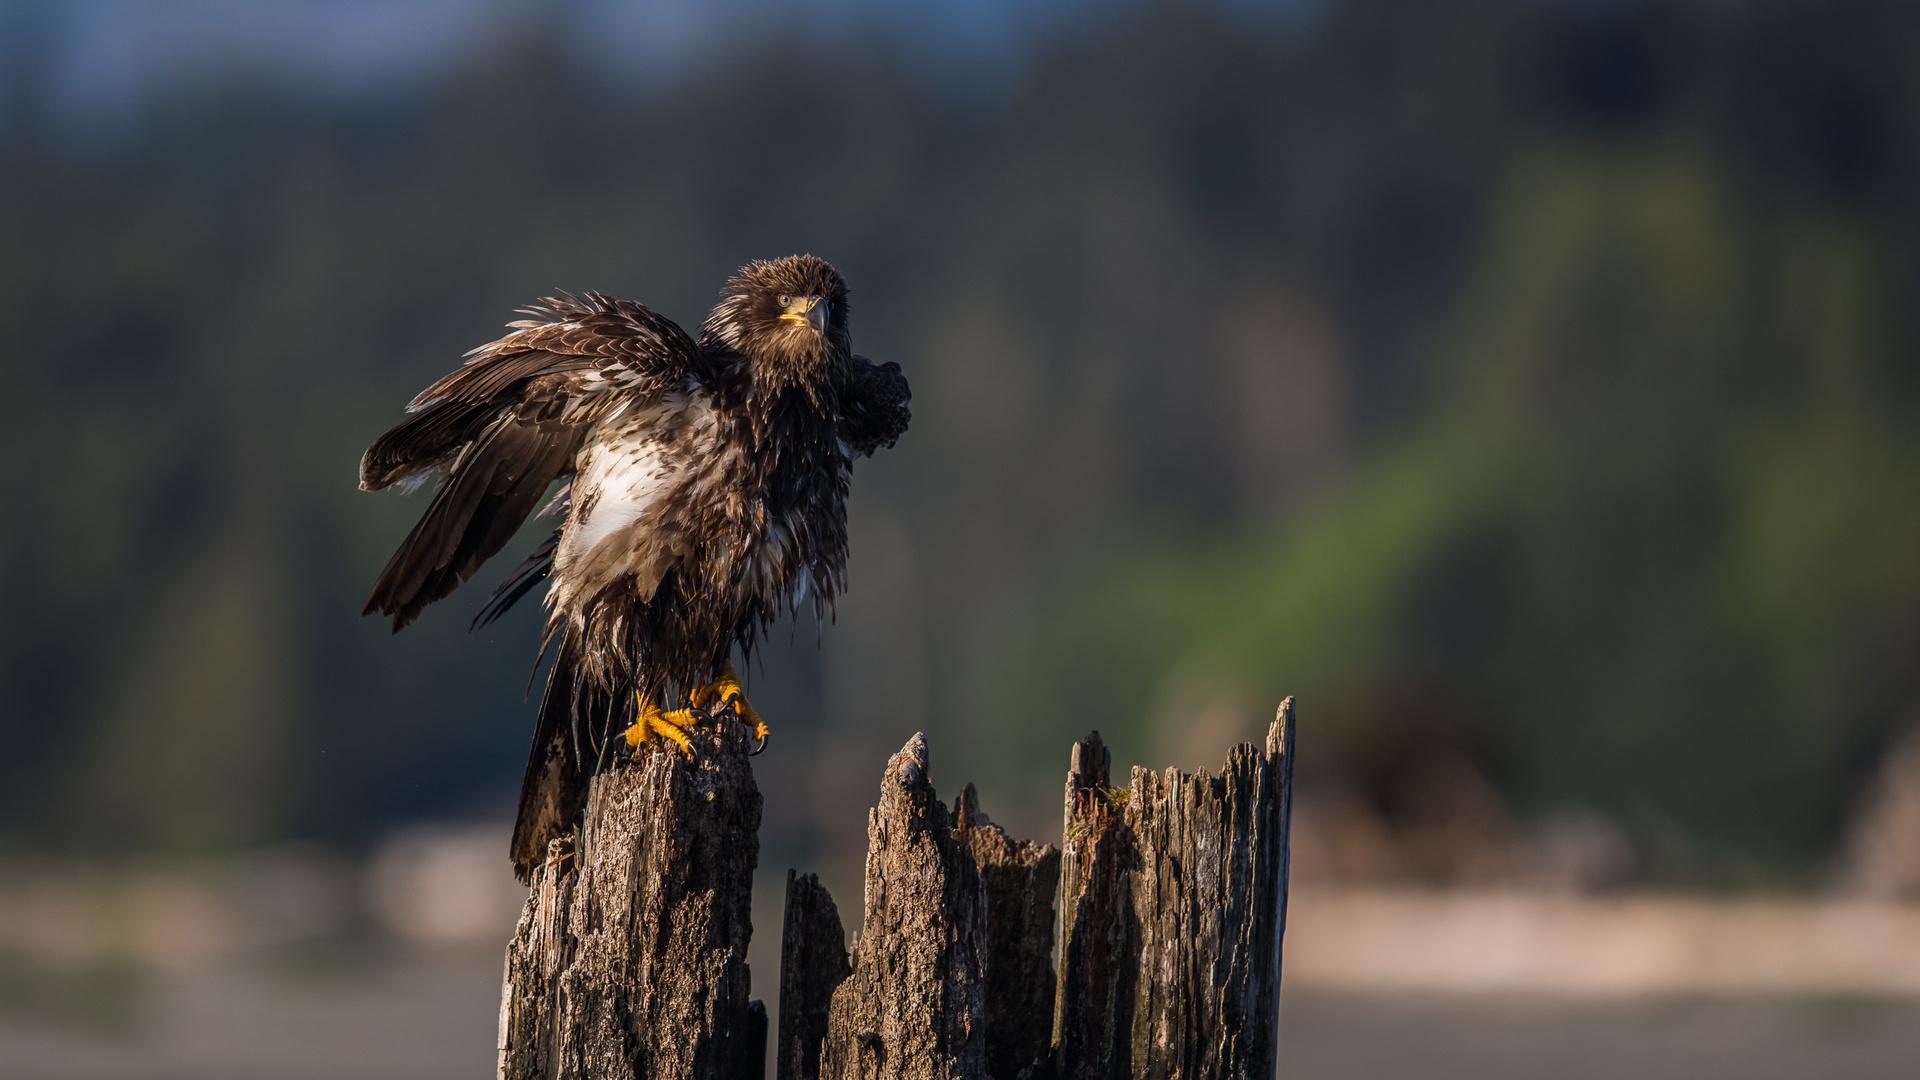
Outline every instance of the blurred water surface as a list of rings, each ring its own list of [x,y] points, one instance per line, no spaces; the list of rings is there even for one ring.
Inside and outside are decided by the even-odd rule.
[[[1920,1051],[1920,907],[1882,905],[1317,887],[1309,885],[1290,904],[1280,1075],[1291,1078],[1496,1077],[1881,1077],[1905,1075]],[[218,872],[41,870],[33,887],[0,889],[0,1055],[9,1078],[440,1077],[484,1075],[493,1058],[502,948],[523,897],[496,857],[505,827],[412,829],[385,845],[370,865],[358,868],[310,849],[290,849]],[[780,874],[764,872],[755,894],[754,988],[776,1015]]]

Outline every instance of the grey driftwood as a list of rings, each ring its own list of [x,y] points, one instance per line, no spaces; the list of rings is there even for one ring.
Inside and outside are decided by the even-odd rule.
[[[1062,848],[1014,840],[987,819],[970,784],[949,808],[934,792],[927,739],[917,734],[888,762],[869,821],[863,918],[851,951],[835,903],[814,877],[789,873],[782,933],[778,1037],[772,1054],[778,1080],[1065,1080],[1069,1078],[1272,1078],[1287,884],[1293,715],[1289,698],[1261,747],[1236,746],[1219,775],[1134,769],[1125,788],[1111,786],[1109,753],[1096,732],[1071,748]],[[703,731],[695,764],[657,752],[596,778],[579,854],[560,843],[539,874],[508,956],[502,1025],[502,1077],[764,1077],[766,1014],[749,998],[745,958],[760,802],[736,734]]]

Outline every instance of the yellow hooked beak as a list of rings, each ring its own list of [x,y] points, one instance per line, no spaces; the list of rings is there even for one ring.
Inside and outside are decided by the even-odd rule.
[[[813,296],[794,297],[786,301],[785,309],[779,317],[783,321],[788,320],[808,325],[818,334],[824,336],[827,328],[827,318],[830,306],[823,297]]]

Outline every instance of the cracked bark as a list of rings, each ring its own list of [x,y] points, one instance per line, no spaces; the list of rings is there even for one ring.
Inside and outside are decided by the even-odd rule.
[[[1097,730],[1072,747],[1066,788],[1058,940],[1056,956],[1057,991],[1052,1012],[1054,1065],[1060,1077],[1103,1078],[1126,1076],[1133,1002],[1130,991],[1139,979],[1130,891],[1131,849],[1122,811],[1109,784],[1110,755]]]
[[[1110,756],[1097,733],[1072,747],[1062,849],[1016,840],[988,820],[970,784],[949,811],[934,793],[925,736],[917,735],[889,760],[869,821],[863,923],[850,955],[835,903],[814,877],[789,873],[782,950],[779,1080],[1062,1080],[1067,1077],[1224,1079],[1273,1076],[1287,877],[1293,717],[1289,698],[1261,748],[1237,746],[1218,775],[1133,769],[1127,789],[1110,787]],[[579,857],[561,840],[540,869],[508,955],[501,1019],[501,1075],[519,1080],[598,1077],[733,1080],[764,1076],[766,1013],[748,995],[746,952],[761,803],[737,733],[718,728],[697,730],[695,763],[659,751],[612,769],[593,783]]]
[[[1052,1030],[1054,923],[1054,903],[1060,876],[1060,851],[1053,846],[1012,839],[980,810],[974,785],[968,784],[955,806],[955,823],[981,875],[987,903],[987,954],[984,974],[985,992],[986,1074],[1011,1080],[1051,1075],[1049,1059]]]
[[[802,876],[788,870],[782,943],[779,1015],[779,1044],[776,1059],[776,1080],[819,1080],[821,1047],[827,1033],[829,1010],[833,993],[851,972],[844,931],[833,899],[812,874]]]
[[[809,1003],[832,994],[816,1075],[826,1080],[957,1077],[1038,1080],[1058,1078],[1263,1078],[1274,1075],[1291,788],[1292,700],[1287,699],[1270,729],[1265,748],[1236,746],[1219,774],[1134,769],[1127,789],[1110,787],[1110,754],[1096,733],[1073,747],[1066,793],[1064,850],[1013,840],[987,819],[970,784],[949,815],[931,786],[926,741],[918,734],[887,764],[879,805],[870,813],[864,920],[848,976],[836,988],[797,969],[812,954],[836,958],[841,928],[817,882],[789,890],[789,946],[783,952],[783,985],[805,986]],[[810,1034],[791,1043],[796,1063],[782,1077],[802,1078],[814,1052]]]
[[[821,1065],[822,1080],[971,1080],[985,1075],[985,1019],[986,898],[980,871],[930,782],[928,746],[918,733],[886,764],[879,805],[869,813],[869,845],[865,875],[865,914],[848,977],[833,994]]]
[[[1133,768],[1126,790],[1108,787],[1108,754],[1097,733],[1075,745],[1067,788],[1054,1064],[1062,1077],[1207,1078],[1272,1077],[1275,1068],[1282,936],[1287,888],[1294,715],[1291,697],[1281,705],[1262,751],[1247,743],[1234,748],[1219,776]]]
[[[761,799],[745,756],[745,738],[729,724],[689,730],[697,756],[691,763],[670,748],[655,749],[607,769],[591,786],[579,853],[565,840],[553,842],[547,863],[537,870],[525,910],[507,952],[500,1031],[499,1075],[508,1080],[578,1080],[628,1077],[655,1080],[740,1080],[764,1076],[766,1014],[760,1002],[750,1000],[746,958]]]

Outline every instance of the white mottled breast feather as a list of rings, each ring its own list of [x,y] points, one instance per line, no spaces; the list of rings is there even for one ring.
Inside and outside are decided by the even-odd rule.
[[[687,538],[677,535],[682,522],[670,520],[663,511],[675,494],[699,482],[716,465],[717,425],[710,398],[699,390],[673,390],[651,403],[618,410],[601,421],[573,481],[572,512],[555,556],[556,588],[549,601],[562,604],[589,597],[622,573],[639,575],[648,594],[685,549]]]

